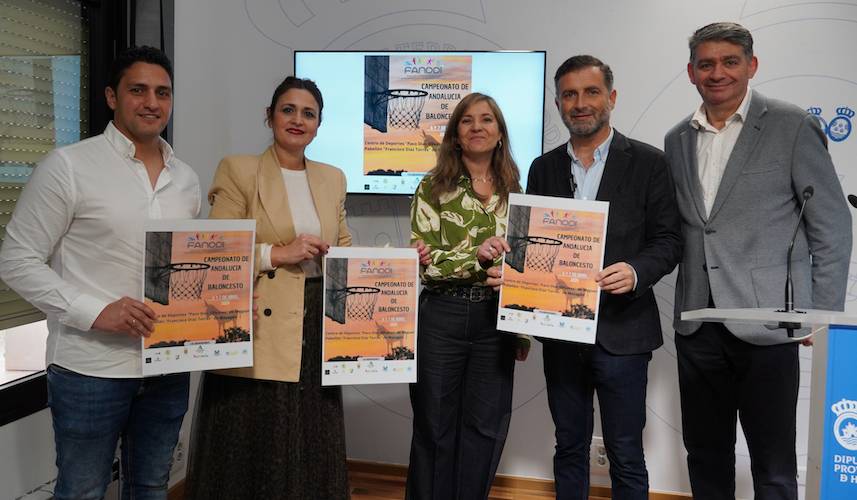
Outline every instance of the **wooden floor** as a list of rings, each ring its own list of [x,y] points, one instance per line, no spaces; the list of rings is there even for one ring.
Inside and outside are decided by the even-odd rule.
[[[352,500],[399,500],[404,499],[406,470],[403,466],[386,465],[349,461],[349,476]],[[489,500],[536,500],[555,499],[552,481],[498,477],[489,495]],[[593,489],[593,494],[609,495],[609,490]],[[590,496],[590,500],[607,500],[610,496]]]
[[[348,460],[348,466],[352,500],[400,500],[404,498],[407,467],[402,465],[386,464]],[[489,500],[535,500],[554,499],[553,482],[548,480],[503,476],[497,475],[489,496]],[[649,492],[649,500],[692,500],[690,496],[683,494]],[[610,500],[610,489],[593,485],[590,490],[589,500]],[[168,500],[184,500],[184,481],[180,481],[169,492]]]
[[[405,490],[405,482],[403,478],[393,478],[388,476],[364,473],[350,473],[351,496],[352,500],[400,500],[404,498]],[[489,496],[489,500],[507,500],[511,499],[530,500],[555,499],[553,492],[534,491],[516,487],[502,487],[494,486]]]

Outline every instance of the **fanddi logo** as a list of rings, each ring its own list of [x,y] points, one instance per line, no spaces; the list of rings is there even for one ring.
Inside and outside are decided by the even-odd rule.
[[[565,211],[560,211],[550,210],[544,212],[543,216],[542,223],[546,225],[557,225],[569,228],[573,228],[577,226],[578,222],[575,214]]]
[[[361,263],[360,274],[375,274],[390,275],[394,272],[389,262],[381,260],[369,260]]]
[[[404,61],[403,69],[404,75],[443,75],[443,66],[433,57],[413,57]]]
[[[191,249],[220,250],[225,249],[225,243],[221,234],[215,233],[197,233],[188,236],[186,242],[186,248]]]

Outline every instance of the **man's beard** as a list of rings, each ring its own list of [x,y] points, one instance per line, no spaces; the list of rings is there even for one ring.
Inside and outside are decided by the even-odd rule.
[[[585,123],[572,121],[571,117],[565,117],[564,121],[571,134],[580,137],[589,137],[600,131],[604,126],[608,124],[610,113],[606,109],[599,112],[591,112],[592,116],[591,120]]]

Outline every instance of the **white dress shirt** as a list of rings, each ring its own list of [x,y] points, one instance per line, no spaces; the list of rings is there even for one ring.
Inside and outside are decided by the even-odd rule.
[[[287,193],[289,207],[291,212],[296,235],[303,234],[309,234],[321,237],[321,226],[311,193],[305,170],[292,170],[281,168],[282,177]],[[315,277],[321,275],[321,256],[311,260],[305,260],[300,263],[306,277]],[[269,271],[274,269],[271,260],[271,254],[272,244],[265,244],[260,249],[260,263],[261,271]]]
[[[141,300],[144,257],[144,221],[148,219],[189,219],[198,216],[200,205],[199,178],[190,167],[176,158],[171,147],[162,139],[161,148],[165,165],[153,190],[144,163],[134,158],[135,146],[110,122],[103,134],[53,151],[38,164],[16,205],[0,255],[0,278],[26,300],[46,313],[48,318],[47,361],[84,375],[118,378],[141,377],[141,338],[124,333],[110,333],[91,329],[93,322],[108,304],[124,296]]]
[[[710,124],[703,104],[696,111],[691,119],[691,125],[698,130],[696,148],[699,179],[701,185],[706,214],[710,215],[726,166],[742,129],[751,98],[751,89],[747,93],[735,113],[726,119],[724,127],[719,130]]]

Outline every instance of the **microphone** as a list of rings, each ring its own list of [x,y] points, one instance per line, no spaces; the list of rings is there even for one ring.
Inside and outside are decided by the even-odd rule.
[[[805,207],[808,201],[814,195],[814,189],[811,185],[805,187],[802,193],[802,200],[800,209],[794,231],[788,248],[787,257],[787,274],[785,288],[785,305],[784,310],[778,312],[796,312],[794,309],[794,294],[792,276],[792,263],[791,259],[794,245],[799,227],[803,217]],[[799,328],[800,324],[784,322],[780,324],[786,327],[787,331],[789,337],[794,337],[794,328]],[[854,200],[857,201],[857,196]]]
[[[569,176],[569,184],[571,191],[571,198],[574,198],[578,186],[577,186],[573,173],[573,169],[572,171],[570,167]]]
[[[853,195],[854,194],[849,194],[847,197],[848,200],[851,205],[855,208],[857,208],[857,196]]]

